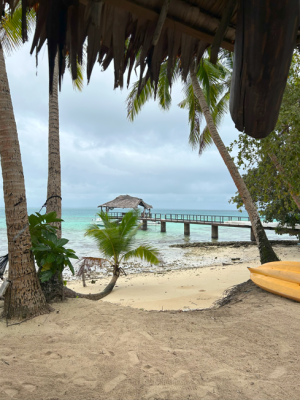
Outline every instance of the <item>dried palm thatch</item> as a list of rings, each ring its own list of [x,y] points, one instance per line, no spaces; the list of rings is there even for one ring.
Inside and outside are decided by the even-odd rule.
[[[92,267],[102,267],[102,263],[106,261],[107,260],[102,258],[88,257],[82,257],[80,260],[79,269],[77,273],[77,276],[81,276],[82,278],[83,286],[86,287],[85,278],[85,272],[91,272]]]
[[[254,137],[265,137],[275,126],[291,60],[292,53],[295,46],[299,24],[299,0],[280,0],[273,2],[266,0],[50,0],[22,0],[24,11],[29,7],[37,7],[37,23],[31,53],[35,48],[38,54],[46,40],[48,45],[50,80],[50,90],[52,86],[55,55],[59,52],[59,70],[60,82],[65,69],[65,54],[69,52],[73,78],[77,77],[76,61],[82,62],[84,46],[87,42],[87,73],[89,81],[94,64],[97,60],[105,71],[114,60],[115,87],[123,87],[125,70],[127,70],[127,86],[134,66],[139,66],[140,80],[139,90],[150,77],[156,88],[161,62],[168,59],[168,80],[172,84],[172,72],[176,61],[179,56],[183,81],[185,80],[190,68],[199,62],[205,50],[211,46],[211,61],[215,62],[220,48],[231,51],[235,50],[236,55],[233,76],[233,87],[231,99],[231,114],[238,129]],[[0,0],[0,11],[6,3],[14,7],[15,0]],[[27,38],[26,24],[24,16],[23,27],[23,39]]]
[[[152,209],[153,207],[142,200],[142,199],[134,197],[127,195],[120,195],[113,200],[98,206],[98,207],[111,209],[118,208],[123,208],[134,209],[138,207],[139,206],[141,206],[148,210]]]

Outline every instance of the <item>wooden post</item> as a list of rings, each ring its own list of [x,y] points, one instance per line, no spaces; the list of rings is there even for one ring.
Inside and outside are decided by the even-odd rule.
[[[184,235],[190,235],[190,223],[186,222],[184,224]]]
[[[218,239],[218,225],[211,225],[211,238],[214,239]]]
[[[166,232],[166,221],[161,221],[161,232]]]
[[[251,241],[256,241],[253,230],[251,227],[250,235]]]
[[[147,221],[145,218],[143,221],[142,230],[147,230]]]

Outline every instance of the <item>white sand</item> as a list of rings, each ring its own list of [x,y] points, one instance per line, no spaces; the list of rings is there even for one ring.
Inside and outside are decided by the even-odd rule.
[[[102,300],[120,305],[147,310],[158,310],[199,309],[211,307],[215,301],[219,299],[225,290],[234,285],[247,281],[251,277],[247,267],[254,267],[260,265],[258,251],[255,246],[235,248],[226,247],[222,248],[190,248],[185,257],[195,260],[195,257],[209,259],[214,259],[215,265],[210,265],[206,267],[177,270],[157,274],[151,273],[132,274],[120,277],[112,293]],[[100,293],[110,281],[110,277],[99,276],[94,285],[87,279],[87,287],[83,287],[81,281],[72,281],[68,283],[68,287],[80,293]],[[300,246],[286,247],[281,246],[274,249],[282,260],[300,261]],[[224,265],[217,260],[222,260],[226,257],[226,263],[232,262],[231,265]],[[232,258],[238,260],[231,262]]]

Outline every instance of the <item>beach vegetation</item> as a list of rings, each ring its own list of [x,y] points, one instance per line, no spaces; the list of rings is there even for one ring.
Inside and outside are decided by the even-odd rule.
[[[29,217],[29,226],[32,242],[32,247],[31,249],[35,257],[39,270],[38,274],[41,282],[49,281],[57,273],[62,283],[63,286],[62,273],[65,267],[68,267],[74,276],[74,269],[70,259],[78,259],[74,250],[65,247],[69,241],[68,239],[60,238],[57,237],[57,230],[59,229],[51,224],[64,221],[57,217],[55,211],[44,215],[39,213],[31,214]]]
[[[100,299],[108,295],[113,289],[121,273],[126,274],[123,268],[125,262],[131,259],[138,258],[155,265],[160,263],[157,249],[145,243],[136,247],[136,235],[140,227],[138,222],[139,218],[139,214],[137,210],[133,210],[126,213],[123,217],[121,221],[112,220],[106,212],[102,211],[97,215],[103,220],[104,227],[100,227],[94,224],[89,227],[84,235],[94,240],[102,256],[111,266],[113,270],[113,275],[111,281],[101,293],[88,295],[80,295],[80,297],[85,297],[94,300]]]

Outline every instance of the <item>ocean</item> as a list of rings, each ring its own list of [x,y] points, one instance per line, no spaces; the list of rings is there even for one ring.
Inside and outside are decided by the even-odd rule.
[[[190,230],[190,236],[184,236],[184,228],[183,223],[166,223],[166,233],[160,233],[160,225],[148,225],[147,231],[139,231],[137,235],[137,242],[147,242],[159,249],[162,256],[167,259],[173,258],[174,251],[170,251],[169,245],[203,241],[211,241],[211,226],[195,225],[191,225]],[[69,239],[68,247],[73,249],[79,257],[87,256],[96,257],[100,256],[97,247],[91,239],[84,236],[85,231],[97,212],[100,210],[96,208],[64,208],[62,212],[62,217],[64,221],[62,224],[62,237]],[[162,213],[204,215],[240,216],[247,217],[247,212],[232,211],[224,210],[195,210],[173,209],[153,209],[151,213]],[[244,241],[250,240],[250,229],[225,227],[219,227],[219,241]],[[0,208],[0,256],[7,254],[7,240],[4,208]],[[266,231],[269,238],[273,240],[277,239],[281,240],[294,238],[287,235],[278,235],[273,231]],[[30,214],[40,210],[39,209],[29,208],[27,212]],[[122,210],[113,210],[117,212]]]

